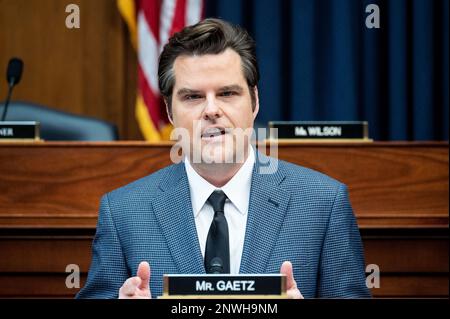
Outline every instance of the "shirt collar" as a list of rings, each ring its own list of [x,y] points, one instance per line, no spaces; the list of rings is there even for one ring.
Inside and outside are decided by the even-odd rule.
[[[248,156],[244,163],[238,171],[221,189],[226,194],[228,198],[241,214],[245,215],[248,211],[251,182],[253,168],[255,161],[255,156],[253,148],[249,146]],[[197,217],[206,201],[214,190],[219,189],[198,174],[192,166],[188,158],[185,157],[184,161],[190,188],[190,192],[194,217]]]

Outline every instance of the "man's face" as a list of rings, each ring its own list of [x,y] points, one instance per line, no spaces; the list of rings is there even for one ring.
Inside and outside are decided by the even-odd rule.
[[[233,49],[226,49],[223,53],[194,56],[179,56],[174,63],[175,83],[172,96],[172,120],[175,128],[185,128],[190,134],[190,150],[202,152],[202,162],[234,162],[237,152],[247,151],[248,144],[246,138],[243,147],[237,147],[235,133],[242,129],[253,129],[253,123],[259,109],[257,90],[255,94],[255,106],[253,111],[249,88],[243,74],[240,57]]]

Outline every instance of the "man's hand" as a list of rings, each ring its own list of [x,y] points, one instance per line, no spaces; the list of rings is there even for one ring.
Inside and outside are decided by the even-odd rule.
[[[286,275],[286,283],[287,295],[289,299],[304,299],[304,298],[297,287],[297,284],[293,276],[293,267],[291,262],[287,261],[284,261],[282,265],[280,271],[280,273]]]
[[[138,267],[137,276],[133,277],[127,279],[122,286],[119,291],[119,299],[151,299],[151,293],[149,285],[150,277],[150,265],[146,262],[141,262]]]

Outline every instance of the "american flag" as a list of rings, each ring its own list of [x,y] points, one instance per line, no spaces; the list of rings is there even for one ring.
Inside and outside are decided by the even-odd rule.
[[[185,26],[197,23],[203,17],[203,0],[116,0],[119,10],[128,26],[132,43],[136,50],[138,58],[138,89],[135,110],[138,123],[144,138],[149,141],[169,140],[171,126],[168,120],[163,102],[159,92],[157,71],[158,67],[158,57],[164,45],[172,34],[179,31]]]

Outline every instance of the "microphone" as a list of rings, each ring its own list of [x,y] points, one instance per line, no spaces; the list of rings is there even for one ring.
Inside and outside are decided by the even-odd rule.
[[[215,257],[211,259],[209,266],[209,271],[208,273],[216,274],[220,274],[224,272],[223,266],[223,262],[221,258],[219,257]]]
[[[8,64],[7,72],[6,76],[9,88],[7,97],[5,101],[5,104],[2,116],[1,121],[4,121],[6,117],[7,111],[8,106],[10,101],[13,88],[16,85],[20,82],[21,77],[23,69],[23,62],[21,59],[17,58],[11,58]]]

